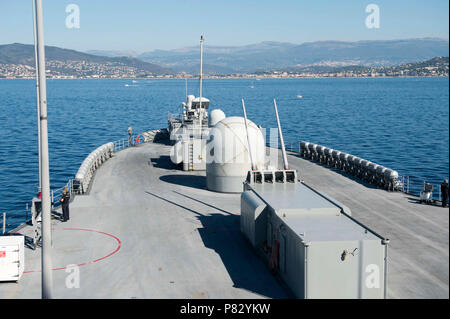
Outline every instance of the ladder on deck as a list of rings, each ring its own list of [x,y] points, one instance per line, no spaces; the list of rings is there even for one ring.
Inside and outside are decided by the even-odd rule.
[[[194,144],[193,142],[189,142],[189,149],[188,147],[189,153],[188,166],[188,170],[193,171],[194,169]]]

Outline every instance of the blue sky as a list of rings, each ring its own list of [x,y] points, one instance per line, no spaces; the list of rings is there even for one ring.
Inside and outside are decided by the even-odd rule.
[[[157,49],[171,49],[196,45],[200,34],[204,35],[208,45],[242,45],[267,41],[276,41],[298,43],[322,40],[340,40],[344,41],[396,39],[426,37],[436,37],[448,39],[449,29],[449,2],[445,0],[375,0],[371,1],[357,0],[185,0],[126,0],[43,0],[44,5],[45,35],[46,44],[78,50],[100,49],[105,50],[134,50],[139,52]],[[33,43],[32,22],[32,0],[0,0],[0,45],[14,42]],[[65,7],[72,2],[80,7],[80,29],[68,29],[65,25],[66,16]],[[365,27],[366,6],[373,3],[380,7],[380,29],[369,29]]]

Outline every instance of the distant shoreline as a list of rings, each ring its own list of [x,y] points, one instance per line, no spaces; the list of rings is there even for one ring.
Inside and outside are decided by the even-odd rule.
[[[322,76],[306,77],[308,76],[300,77],[267,77],[250,76],[246,77],[208,76],[203,76],[203,79],[241,79],[250,80],[277,79],[283,80],[290,79],[369,79],[392,78],[447,78],[450,76],[446,75],[444,76],[370,76],[366,77],[360,76],[357,77],[353,76]],[[138,78],[140,77],[118,78],[105,77],[103,78],[81,77],[47,77],[47,80],[77,80],[81,79],[88,80],[162,80],[166,80],[170,79],[177,80],[197,80],[199,77],[188,77],[161,76],[157,77],[146,77]],[[36,80],[36,77],[16,77],[12,78],[4,77],[0,77],[0,80]]]

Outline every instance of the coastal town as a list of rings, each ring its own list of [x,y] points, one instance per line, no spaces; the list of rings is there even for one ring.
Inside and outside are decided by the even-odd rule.
[[[251,73],[209,74],[204,75],[204,78],[333,78],[404,77],[448,77],[449,71],[449,57],[437,57],[424,62],[406,64],[395,66],[384,66],[372,67],[359,65],[333,68],[314,67],[314,66],[281,70],[258,71]],[[62,79],[89,78],[93,79],[100,78],[109,78],[113,79],[126,78],[187,78],[196,77],[196,74],[178,73],[157,74],[141,69],[137,66],[132,66],[119,62],[105,62],[101,63],[85,61],[67,61],[51,60],[47,62],[47,68],[46,72],[48,78]],[[0,78],[15,79],[29,79],[35,77],[35,69],[32,65],[26,64],[12,64],[0,63]]]

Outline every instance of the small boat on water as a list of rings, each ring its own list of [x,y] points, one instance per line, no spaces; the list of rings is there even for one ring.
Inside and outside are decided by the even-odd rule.
[[[298,93],[297,98],[301,99],[302,97],[303,96],[299,94]]]

